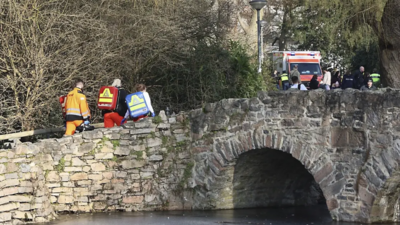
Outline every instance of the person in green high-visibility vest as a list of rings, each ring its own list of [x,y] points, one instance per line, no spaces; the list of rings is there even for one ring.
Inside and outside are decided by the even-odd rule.
[[[284,72],[280,75],[280,79],[282,83],[282,89],[284,90],[288,90],[290,88],[289,77],[287,73],[285,72],[287,71],[282,71]]]
[[[380,79],[380,74],[378,74],[377,69],[373,69],[373,73],[369,76],[372,78],[373,84],[376,87],[380,87],[381,84]]]

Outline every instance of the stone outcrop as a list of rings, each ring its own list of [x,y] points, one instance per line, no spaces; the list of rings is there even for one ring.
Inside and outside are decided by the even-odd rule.
[[[264,206],[312,204],[324,200],[334,220],[364,222],[399,221],[400,147],[399,121],[400,109],[400,90],[384,89],[377,92],[342,91],[282,92],[260,93],[256,99],[228,99],[215,103],[206,104],[204,108],[167,118],[163,113],[157,119],[146,119],[125,128],[100,129],[58,139],[48,139],[35,143],[17,143],[12,149],[0,151],[0,223],[9,224],[21,222],[44,222],[55,218],[59,212],[90,212],[191,209],[195,210],[241,208]]]

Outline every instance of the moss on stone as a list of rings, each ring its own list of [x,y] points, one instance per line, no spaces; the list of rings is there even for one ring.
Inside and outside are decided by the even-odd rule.
[[[96,153],[96,149],[92,149],[89,153],[88,151],[88,155],[90,155],[94,156]]]
[[[104,135],[101,141],[101,142],[104,146],[105,142],[110,141],[111,140],[107,137],[105,136]]]
[[[165,146],[167,145],[169,141],[169,137],[167,136],[163,136],[162,139],[162,145]]]
[[[111,143],[113,144],[113,148],[115,151],[117,146],[118,148],[120,145],[120,141],[118,140],[112,140]]]
[[[156,135],[154,131],[151,131],[149,135],[150,138],[156,138]]]
[[[56,165],[56,170],[60,173],[64,171],[65,167],[65,161],[64,157],[62,157],[59,162],[57,166]]]
[[[118,157],[114,155],[112,159],[110,159],[114,162],[117,162],[118,161]]]
[[[154,124],[158,124],[162,123],[162,119],[161,116],[157,115],[159,116],[155,116],[152,121]]]
[[[185,118],[181,123],[182,126],[186,128],[187,127],[188,127],[190,123],[190,119],[189,118]]]
[[[189,162],[186,166],[184,170],[183,176],[179,184],[180,184],[180,185],[183,189],[185,185],[190,177],[192,177],[192,170],[194,166],[194,162],[190,161],[192,162]]]
[[[135,151],[131,153],[133,154],[131,155],[136,155],[138,160],[143,160],[143,151]]]

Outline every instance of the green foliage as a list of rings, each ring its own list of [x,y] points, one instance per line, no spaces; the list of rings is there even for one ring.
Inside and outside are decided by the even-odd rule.
[[[190,119],[189,118],[185,118],[182,122],[181,125],[186,128],[187,127],[190,125]]]
[[[92,150],[88,152],[88,155],[90,155],[94,156],[96,153],[96,149],[92,149]]]
[[[161,116],[158,115],[154,117],[152,121],[154,124],[158,124],[162,123],[162,119]]]
[[[380,65],[379,64],[379,53],[379,47],[377,43],[373,43],[368,46],[363,45],[359,47],[352,58],[351,63],[351,69],[354,70],[358,70],[360,66],[364,66],[365,67],[365,71],[372,73],[373,69],[375,68],[379,70]]]
[[[107,137],[105,136],[104,135],[101,141],[102,141],[102,145],[103,144],[106,142],[111,140]]]
[[[143,160],[143,151],[135,151],[131,153],[133,154],[131,155],[136,155],[138,160]]]
[[[167,136],[162,136],[162,145],[165,146],[167,145],[169,141],[169,137]]]
[[[255,97],[258,91],[262,90],[266,90],[266,84],[263,76],[256,71],[257,66],[251,63],[251,56],[247,55],[246,50],[244,46],[237,42],[230,42],[230,63],[231,67],[230,69],[232,74],[235,74],[233,78],[233,82],[231,82],[230,87],[231,92],[230,96],[233,97],[244,98],[248,98]]]
[[[370,0],[361,0],[339,1],[321,0],[317,1],[311,0],[306,0],[305,5],[299,8],[298,13],[302,16],[298,17],[299,23],[296,29],[294,39],[299,42],[298,50],[317,50],[321,51],[323,58],[323,62],[328,64],[333,63],[338,64],[349,69],[353,69],[361,64],[367,67],[367,63],[371,63],[375,66],[379,60],[379,56],[372,50],[365,53],[369,46],[375,46],[377,42],[377,38],[380,34],[382,17],[387,0],[380,1]]]
[[[151,138],[155,138],[156,136],[155,132],[151,131],[153,132],[150,132],[150,136]]]
[[[65,167],[65,161],[64,157],[62,158],[61,158],[57,166],[56,165],[56,170],[60,173],[64,171]]]
[[[120,141],[118,140],[113,140],[110,142],[114,145],[113,146],[114,151],[116,148],[117,147],[121,146],[120,145]]]
[[[181,187],[184,187],[188,180],[192,175],[192,170],[194,166],[194,162],[189,162],[186,166],[184,170],[183,176],[179,184],[180,184]]]
[[[257,73],[253,58],[248,55],[246,51],[246,47],[237,42],[233,42],[226,43],[222,42],[204,41],[200,40],[193,45],[190,51],[185,51],[186,57],[182,59],[182,64],[159,64],[157,68],[153,68],[153,74],[162,74],[155,84],[163,87],[158,90],[160,98],[157,102],[162,108],[169,106],[175,111],[188,110],[186,109],[201,108],[206,102],[215,102],[225,98],[244,98],[256,96],[258,91],[267,89],[263,76]]]
[[[112,159],[113,162],[117,162],[118,161],[118,157],[114,155]]]

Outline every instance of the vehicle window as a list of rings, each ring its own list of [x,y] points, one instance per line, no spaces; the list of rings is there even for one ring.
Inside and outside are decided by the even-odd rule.
[[[294,66],[297,65],[298,65],[298,69],[301,75],[322,75],[320,67],[321,66],[317,63],[291,63],[290,66],[290,70],[293,70]]]

